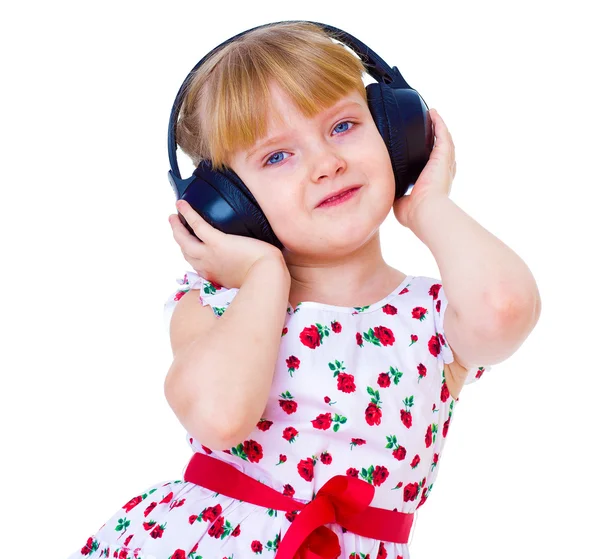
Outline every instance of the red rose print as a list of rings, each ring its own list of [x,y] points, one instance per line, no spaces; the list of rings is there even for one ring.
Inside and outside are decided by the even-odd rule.
[[[261,553],[263,548],[263,547],[260,541],[256,540],[254,540],[251,544],[251,548],[253,552],[257,553]]]
[[[442,285],[438,283],[437,284],[433,284],[430,288],[429,293],[433,298],[435,301],[438,297],[438,295]]]
[[[317,418],[311,421],[312,425],[317,429],[326,430],[330,428],[332,420],[331,413],[327,412],[329,413],[324,414],[320,414]]]
[[[440,313],[441,309],[441,300],[438,300],[435,307],[437,312]]]
[[[164,527],[160,525],[156,525],[152,531],[151,530],[150,535],[153,539],[157,539],[163,537]]]
[[[416,508],[418,508],[424,504],[427,499],[428,495],[428,493],[427,488],[424,488],[422,493],[421,494],[421,498]]]
[[[289,427],[285,428],[282,435],[284,439],[290,442],[295,442],[294,440],[297,435],[298,435],[298,431],[293,427]]]
[[[171,559],[186,559],[186,555],[185,551],[181,549],[177,549],[173,554],[171,557]]]
[[[174,299],[174,301],[179,301],[187,291],[178,291],[175,296]]]
[[[209,448],[203,445],[201,445],[202,449],[208,454],[212,454],[212,450]]]
[[[386,314],[391,315],[396,315],[397,313],[397,308],[392,305],[388,304],[387,304],[382,307],[382,311]]]
[[[379,386],[383,388],[388,387],[389,387],[391,383],[389,375],[386,373],[380,373],[377,382]]]
[[[144,511],[144,516],[147,517],[157,505],[157,503],[156,502],[152,502]]]
[[[411,340],[411,344],[410,342],[409,347],[411,346],[418,341],[418,336],[414,334],[413,334],[410,336]]]
[[[321,345],[321,339],[320,334],[318,328],[314,325],[309,326],[311,327],[306,327],[300,334],[300,340],[303,344],[311,349],[315,349],[317,347]]]
[[[350,468],[346,471],[346,475],[356,478],[358,478],[359,474],[358,470],[355,468]]]
[[[443,425],[443,429],[442,434],[444,438],[446,437],[449,429],[450,420],[451,418],[449,417],[444,423]]]
[[[288,390],[280,394],[281,399],[279,400],[279,404],[283,411],[289,415],[295,413],[297,410],[297,403],[293,400],[293,396]]]
[[[353,438],[352,437],[350,447],[351,445],[351,449],[355,446],[361,446],[365,444],[367,442],[363,439],[359,438]]]
[[[388,555],[383,542],[380,542],[379,550],[378,551],[377,558],[375,559],[387,559]]]
[[[92,552],[93,544],[94,541],[92,537],[89,537],[86,543],[82,549],[81,548],[80,553],[83,555],[88,555]]]
[[[241,529],[239,523],[233,531],[231,535],[234,537],[238,537],[241,533]]]
[[[421,321],[423,321],[428,313],[427,309],[423,307],[414,307],[412,311],[412,318],[417,319]]]
[[[225,521],[223,516],[219,516],[210,527],[208,531],[209,536],[216,538],[220,538],[224,531],[224,525]]]
[[[261,444],[253,440],[248,440],[243,442],[243,450],[247,457],[250,462],[259,462],[263,457],[263,450]]]
[[[299,368],[300,362],[300,360],[296,357],[292,355],[286,359],[286,364],[290,375]]]
[[[440,398],[442,402],[446,402],[448,399],[450,395],[449,390],[447,386],[447,383],[444,381],[442,385],[441,391]]]
[[[419,483],[409,483],[404,488],[404,493],[403,497],[405,502],[414,501],[419,491]]]
[[[339,333],[342,331],[342,327],[340,323],[337,321],[332,321],[331,324],[332,331],[335,333]]]
[[[379,486],[386,480],[389,475],[388,469],[383,466],[376,466],[373,472],[373,486]]]
[[[411,463],[411,468],[413,469],[417,467],[419,465],[420,461],[420,457],[417,453],[417,455],[415,455]]]
[[[332,400],[327,396],[324,397],[324,402],[327,403],[328,403]]]
[[[283,411],[288,414],[292,414],[296,412],[297,410],[297,404],[295,401],[291,400],[279,400],[279,404]]]
[[[199,515],[190,515],[190,518],[189,516],[188,521],[190,525],[194,523],[197,520],[198,516]]]
[[[125,511],[125,512],[129,512],[143,500],[141,496],[136,496],[129,501],[122,507]]]
[[[290,511],[285,513],[285,516],[287,520],[291,523],[296,517],[299,513],[299,511],[295,510],[297,511]]]
[[[426,432],[425,439],[425,443],[427,448],[429,448],[431,446],[432,442],[432,437],[433,439],[432,432],[432,427],[433,426],[429,425]]]
[[[402,410],[400,410],[400,417],[403,424],[409,429],[412,425],[412,415],[410,411]]]
[[[280,454],[279,457],[279,461],[277,465],[284,463],[287,461],[287,456],[283,454]]]
[[[171,491],[168,495],[163,498],[163,500],[158,504],[161,504],[170,502],[173,497],[173,492]]]
[[[222,508],[220,504],[215,505],[217,506],[205,508],[202,514],[202,520],[209,522],[214,521],[222,512]]]
[[[383,346],[391,346],[395,342],[395,338],[393,332],[388,328],[383,326],[379,326],[374,328],[374,334],[376,338],[380,341]]]
[[[262,419],[257,423],[257,428],[262,431],[265,432],[269,430],[273,423],[272,421]]]
[[[363,347],[363,341],[362,336],[358,331],[356,334],[356,340],[358,346]]]
[[[425,377],[427,373],[427,369],[421,362],[417,367],[417,369],[419,377],[419,382],[421,379],[421,378]]]
[[[356,388],[354,381],[354,376],[350,374],[343,373],[339,373],[337,377],[337,388],[341,391],[345,393],[350,393],[355,392]]]
[[[298,463],[297,468],[299,474],[304,480],[308,481],[312,481],[314,474],[314,463],[312,458],[306,458],[308,459],[302,460]]]
[[[295,493],[295,492],[294,488],[290,485],[289,484],[285,484],[283,490],[283,494],[286,496],[293,497]]]
[[[331,454],[330,454],[326,451],[322,453],[320,458],[322,463],[326,465],[328,465],[332,463],[332,459]]]
[[[367,423],[372,426],[374,425],[378,425],[381,423],[382,411],[375,403],[371,402],[367,407],[365,411],[365,418]]]
[[[399,445],[392,453],[393,456],[398,460],[404,460],[406,455],[406,450],[403,446]]]
[[[440,354],[441,350],[440,342],[437,335],[433,335],[429,341],[428,346],[430,353],[435,357],[436,357]]]

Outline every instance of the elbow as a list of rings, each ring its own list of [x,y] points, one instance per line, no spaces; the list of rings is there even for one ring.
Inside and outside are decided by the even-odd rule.
[[[191,396],[167,378],[164,384],[164,394],[167,401],[180,423],[193,438],[204,446],[213,450],[225,450],[239,444],[238,436],[240,432],[237,427],[222,419],[228,415],[219,410],[215,412],[202,402]]]

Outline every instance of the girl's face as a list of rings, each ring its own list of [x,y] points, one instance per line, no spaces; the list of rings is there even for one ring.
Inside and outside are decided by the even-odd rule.
[[[282,118],[279,123],[273,115],[269,117],[267,135],[247,150],[238,150],[229,161],[229,165],[251,191],[289,256],[320,257],[336,259],[352,253],[366,243],[376,232],[388,214],[394,201],[395,185],[391,161],[383,139],[379,133],[366,103],[358,92],[354,92],[312,119],[308,119],[299,112],[279,87],[271,84],[272,109]],[[360,186],[351,199],[335,206],[319,207],[321,201],[339,190],[354,185]]]

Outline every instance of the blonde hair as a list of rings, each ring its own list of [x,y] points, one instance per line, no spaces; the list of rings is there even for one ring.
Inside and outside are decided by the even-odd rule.
[[[327,33],[318,26],[307,22],[272,24],[249,32],[218,50],[197,69],[187,88],[176,128],[176,141],[197,167],[202,160],[211,160],[215,169],[222,170],[231,155],[239,149],[246,150],[267,134],[267,118],[271,107],[269,85],[272,80],[288,95],[301,113],[308,118],[313,117],[353,91],[359,91],[366,102],[366,90],[361,76],[367,70],[357,55],[332,39],[338,40],[335,33]]]

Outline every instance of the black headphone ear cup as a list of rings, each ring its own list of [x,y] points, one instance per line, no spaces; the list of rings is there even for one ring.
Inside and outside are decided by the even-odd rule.
[[[237,174],[231,170],[218,171],[213,169],[211,161],[202,161],[193,173],[194,179],[187,187],[181,198],[185,199],[200,216],[212,226],[225,233],[245,236],[255,238],[271,244],[282,250],[283,245],[276,236],[263,212],[254,197]],[[191,234],[195,234],[186,223],[185,226]]]
[[[377,82],[367,85],[366,89],[368,106],[375,123],[388,149],[396,183],[396,198],[402,197],[415,182],[428,160],[433,147],[433,137],[431,120],[427,109],[418,93],[412,89],[403,89],[393,88],[384,83]]]

